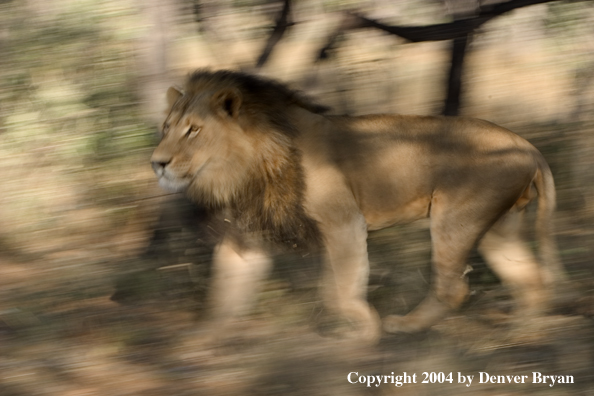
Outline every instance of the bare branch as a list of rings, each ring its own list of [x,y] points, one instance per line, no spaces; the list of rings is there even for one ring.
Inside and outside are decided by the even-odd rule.
[[[286,31],[288,27],[292,26],[293,24],[290,17],[291,9],[291,0],[284,0],[283,8],[280,13],[277,19],[276,24],[256,64],[256,68],[261,68],[267,61],[275,46],[281,39]]]
[[[376,28],[391,34],[399,36],[413,42],[431,41],[450,40],[465,37],[483,24],[491,19],[515,9],[537,4],[552,2],[558,0],[511,0],[506,2],[495,4],[481,8],[480,12],[476,16],[469,18],[457,20],[449,23],[437,24],[426,26],[390,26],[354,13],[348,13],[345,17],[342,24],[329,36],[325,46],[319,52],[317,60],[322,60],[328,58],[328,51],[334,47],[337,39],[343,33],[348,30],[363,28]]]
[[[463,37],[493,17],[482,16],[471,18],[458,20],[450,23],[438,24],[433,25],[416,27],[402,26],[389,26],[361,16],[355,15],[360,21],[360,28],[373,27],[401,37],[413,42],[432,41],[449,40]]]

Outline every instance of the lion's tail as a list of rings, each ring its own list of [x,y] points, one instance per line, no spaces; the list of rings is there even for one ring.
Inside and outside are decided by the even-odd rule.
[[[544,159],[539,159],[539,166],[534,179],[534,184],[538,194],[538,207],[536,217],[535,231],[539,246],[540,259],[546,274],[545,284],[550,284],[563,281],[567,278],[559,257],[556,243],[553,234],[552,222],[556,204],[556,194],[553,176],[549,166]]]

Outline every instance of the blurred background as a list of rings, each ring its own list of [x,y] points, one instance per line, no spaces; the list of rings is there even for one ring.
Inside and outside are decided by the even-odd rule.
[[[0,11],[0,394],[10,396],[47,395],[391,395],[476,394],[480,395],[585,394],[594,387],[592,323],[594,312],[594,162],[594,4],[589,1],[511,1],[505,14],[500,0],[298,0],[288,1],[244,0],[1,0]],[[316,335],[331,333],[335,322],[323,311],[316,293],[318,262],[280,256],[273,276],[264,287],[255,310],[237,329],[242,336],[214,349],[194,333],[203,315],[213,241],[206,230],[205,213],[178,196],[160,191],[148,163],[165,107],[164,94],[169,85],[180,83],[188,72],[203,67],[243,70],[280,79],[331,106],[336,114],[392,112],[411,114],[456,114],[487,119],[521,134],[543,151],[555,174],[559,200],[556,229],[562,259],[579,297],[519,339],[510,335],[509,314],[514,306],[508,292],[475,254],[471,259],[471,297],[463,309],[430,331],[419,335],[386,337],[378,347],[359,348],[352,343],[339,344]],[[381,314],[408,312],[425,295],[430,277],[428,231],[418,224],[381,230],[370,238],[371,277],[368,297]],[[476,384],[469,388],[454,383],[372,387],[348,384],[347,375],[353,370],[365,375],[433,372],[504,375],[532,373],[574,375],[575,386]]]

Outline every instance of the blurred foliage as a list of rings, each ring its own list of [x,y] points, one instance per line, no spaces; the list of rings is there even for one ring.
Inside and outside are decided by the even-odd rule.
[[[12,2],[2,5],[0,25],[3,29],[3,56],[0,65],[0,92],[3,105],[0,115],[4,131],[13,139],[26,142],[33,147],[46,147],[65,135],[76,136],[77,145],[61,145],[51,154],[57,162],[75,154],[85,162],[109,159],[115,156],[127,155],[131,150],[145,147],[150,143],[148,127],[143,124],[135,110],[138,100],[131,89],[132,67],[130,53],[133,35],[121,27],[117,29],[118,18],[131,15],[135,9],[128,7],[118,9],[114,7],[117,2],[81,1],[61,4],[58,12],[52,14],[33,8],[32,3]]]
[[[90,205],[107,204],[110,213],[94,213],[85,226],[100,227],[102,222],[93,222],[95,218],[102,217],[106,226],[124,224],[132,213],[122,203],[135,195],[131,185],[135,181],[123,171],[136,155],[144,155],[154,140],[154,132],[141,117],[135,86],[135,41],[144,31],[131,1],[124,6],[118,1],[70,1],[55,0],[47,2],[27,1],[12,1],[0,5],[0,41],[3,51],[0,61],[0,165],[11,171],[6,176],[10,181],[2,185],[3,221],[10,226],[11,245],[20,245],[27,242],[26,233],[42,230],[41,236],[51,237],[80,231],[85,218],[75,211]],[[113,206],[119,200],[121,207]]]
[[[553,37],[573,37],[577,35],[592,34],[593,30],[591,22],[594,15],[594,3],[589,1],[580,1],[574,2],[560,1],[547,4],[548,9],[544,21],[544,25],[548,33]]]

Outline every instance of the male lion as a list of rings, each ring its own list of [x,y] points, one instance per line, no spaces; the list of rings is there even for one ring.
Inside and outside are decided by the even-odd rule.
[[[214,254],[215,271],[212,301],[215,318],[227,321],[244,312],[254,296],[256,282],[266,274],[270,262],[260,241],[270,241],[298,249],[322,249],[325,259],[323,295],[326,305],[352,322],[359,339],[373,341],[381,335],[380,318],[365,300],[369,268],[366,240],[368,232],[400,223],[430,217],[433,275],[431,291],[424,301],[407,316],[390,315],[382,321],[386,332],[414,332],[430,327],[463,302],[468,292],[465,260],[476,243],[481,254],[513,292],[522,313],[537,314],[544,310],[549,295],[544,288],[565,275],[558,261],[550,224],[555,204],[555,189],[551,172],[541,153],[524,139],[503,128],[482,120],[451,117],[372,115],[357,117],[323,115],[324,109],[277,82],[231,71],[198,71],[191,75],[182,91],[171,87],[167,94],[170,109],[163,125],[163,136],[150,161],[162,187],[185,192],[192,199],[220,211],[230,225]],[[543,266],[539,265],[519,237],[521,214],[538,193],[537,230]]]

